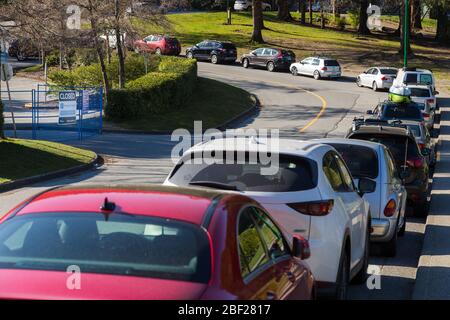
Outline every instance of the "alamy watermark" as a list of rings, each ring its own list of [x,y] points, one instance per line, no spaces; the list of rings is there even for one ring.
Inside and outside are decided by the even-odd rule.
[[[75,265],[71,265],[67,267],[66,271],[69,275],[66,280],[66,285],[67,289],[72,290],[81,290],[81,270],[79,266]]]

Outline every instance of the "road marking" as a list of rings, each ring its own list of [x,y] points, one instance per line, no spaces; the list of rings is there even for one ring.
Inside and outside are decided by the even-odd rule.
[[[316,122],[319,120],[319,119],[324,113],[328,105],[326,99],[319,95],[315,93],[297,86],[292,85],[288,85],[284,83],[276,81],[267,81],[266,80],[262,81],[262,82],[275,84],[283,86],[287,88],[289,88],[303,91],[317,98],[322,102],[322,106],[321,108],[314,118],[308,122],[308,123],[298,130],[301,134],[304,132]],[[253,81],[256,79],[244,76],[238,76],[241,78]],[[208,73],[213,75],[214,76],[221,76],[212,72],[204,71],[201,72],[204,73]],[[262,106],[263,106],[262,100],[260,99]]]

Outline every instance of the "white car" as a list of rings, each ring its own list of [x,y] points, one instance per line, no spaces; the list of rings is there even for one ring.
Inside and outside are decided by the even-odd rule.
[[[290,69],[293,76],[302,75],[313,76],[315,80],[319,80],[322,78],[337,78],[341,77],[342,73],[340,65],[337,60],[331,58],[321,57],[309,57],[301,61],[291,64]]]
[[[400,69],[399,68],[396,78],[393,83],[393,86],[407,86],[417,84],[422,85],[426,85],[431,87],[432,92],[436,92],[436,82],[435,78],[433,74],[430,70],[413,68],[404,68]]]
[[[433,127],[436,108],[436,98],[435,93],[430,86],[424,85],[408,85],[407,87],[411,93],[411,100],[416,103],[420,104],[422,112],[424,116],[424,121],[426,126],[430,131]]]
[[[336,139],[318,139],[313,141],[330,145],[338,151],[346,163],[357,185],[360,178],[368,178],[372,183],[369,189],[373,190],[364,194],[363,198],[369,202],[371,215],[371,224],[373,231],[371,234],[371,242],[379,242],[383,255],[391,257],[395,256],[397,251],[397,236],[404,236],[406,224],[405,213],[407,193],[397,172],[395,165],[395,161],[387,147],[381,144],[367,141],[351,139],[338,138]]]
[[[265,167],[261,161],[263,155],[258,151],[261,144],[272,144],[271,138],[263,142],[255,139],[241,138],[218,139],[199,144],[186,151],[166,180],[164,184],[183,186],[202,186],[236,191],[254,198],[261,203],[281,226],[287,238],[292,243],[293,234],[299,234],[309,241],[311,248],[311,258],[307,261],[321,289],[320,294],[331,294],[340,299],[345,298],[348,284],[351,280],[361,283],[365,281],[368,262],[370,230],[369,204],[361,197],[363,190],[357,188],[345,163],[339,154],[333,147],[319,143],[294,140],[279,139],[279,152],[271,154],[278,158],[277,173],[272,175],[261,175],[261,168]],[[235,157],[244,156],[255,161],[238,162],[233,160],[231,164],[214,163],[215,158],[205,155],[212,150],[218,155],[231,154]],[[363,178],[359,180],[361,186],[367,185],[368,179]],[[201,162],[189,161],[193,157]]]
[[[389,89],[392,85],[398,71],[398,69],[389,67],[372,67],[363,73],[358,76],[356,80],[356,84],[360,87],[369,87],[376,91],[380,89]]]
[[[250,0],[236,0],[234,4],[234,10],[239,11],[251,10],[252,8],[252,1]],[[271,5],[267,3],[263,2],[262,3],[262,9],[265,11],[270,11],[271,9]]]

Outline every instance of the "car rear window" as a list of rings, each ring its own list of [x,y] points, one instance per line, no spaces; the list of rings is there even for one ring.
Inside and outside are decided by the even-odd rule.
[[[357,139],[375,142],[380,143],[386,146],[391,152],[395,160],[398,170],[404,164],[406,148],[406,142],[408,138],[408,151],[407,158],[415,158],[420,157],[420,152],[416,143],[414,139],[403,136],[389,135],[383,135],[359,133],[355,133],[349,138],[353,139]]]
[[[293,51],[287,50],[281,50],[283,56],[287,56],[294,57],[295,59],[295,55]]]
[[[385,120],[394,119],[404,119],[402,120],[411,119],[423,119],[422,113],[418,107],[418,106],[411,104],[407,104],[403,105],[388,105],[384,106],[383,117]]]
[[[388,75],[395,75],[397,74],[397,70],[395,69],[387,69],[381,68],[380,70],[381,74]]]
[[[414,137],[420,137],[421,135],[421,131],[419,125],[407,125],[408,129],[413,133]]]
[[[411,92],[411,96],[416,97],[430,97],[430,91],[429,89],[421,88],[409,88]]]
[[[211,255],[208,237],[202,229],[189,223],[168,219],[116,213],[105,216],[101,213],[75,212],[65,213],[45,213],[17,216],[0,224],[0,268],[42,270],[66,271],[69,265],[79,266],[81,272],[166,279],[204,283],[208,283],[211,272]]]
[[[221,43],[222,48],[227,49],[236,49],[236,46],[234,44],[230,43]]]
[[[260,160],[260,157],[256,154],[245,153],[245,160],[238,164],[236,152],[234,155],[235,160],[232,164],[214,163],[217,158],[206,157],[202,157],[201,153],[195,154],[196,159],[201,159],[202,164],[195,164],[191,159],[192,154],[182,159],[181,163],[177,166],[169,179],[170,182],[180,186],[189,186],[189,182],[214,182],[235,187],[241,191],[279,192],[302,191],[312,189],[317,186],[317,165],[315,161],[301,157],[278,154],[279,163],[277,173],[272,175],[261,175],[261,169],[270,167],[270,165],[263,165]],[[257,161],[250,161],[250,159],[257,159]],[[270,156],[275,158],[275,153]]]
[[[339,152],[346,163],[353,177],[358,178],[365,177],[375,179],[378,175],[379,168],[378,167],[378,158],[376,152],[372,149],[368,147],[362,146],[353,145],[345,144],[334,144],[333,142],[332,146]]]
[[[339,63],[335,60],[325,60],[324,63],[325,66],[340,66]]]
[[[170,38],[166,37],[165,40],[170,44],[177,44],[178,42],[179,41],[175,38]]]

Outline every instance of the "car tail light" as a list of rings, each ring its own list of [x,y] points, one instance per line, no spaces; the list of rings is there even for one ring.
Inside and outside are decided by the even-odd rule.
[[[416,168],[420,168],[422,167],[424,163],[423,159],[419,158],[415,158],[413,159],[409,159],[407,160],[407,164],[411,167]]]
[[[385,76],[382,76],[381,80],[384,81],[389,79]]]
[[[425,118],[429,118],[431,116],[427,113],[423,113],[423,117]]]
[[[333,207],[334,201],[332,200],[326,200],[324,201],[303,202],[299,203],[291,203],[287,204],[289,207],[303,214],[314,216],[324,216],[330,213]]]
[[[322,71],[326,71],[329,69],[326,67],[322,67],[321,69]]]
[[[385,209],[384,210],[384,215],[387,217],[391,217],[395,214],[396,204],[395,200],[391,199],[386,205]]]
[[[425,144],[423,143],[418,143],[418,145],[421,150],[425,148]]]
[[[429,104],[434,104],[434,99],[428,99],[425,101]]]

